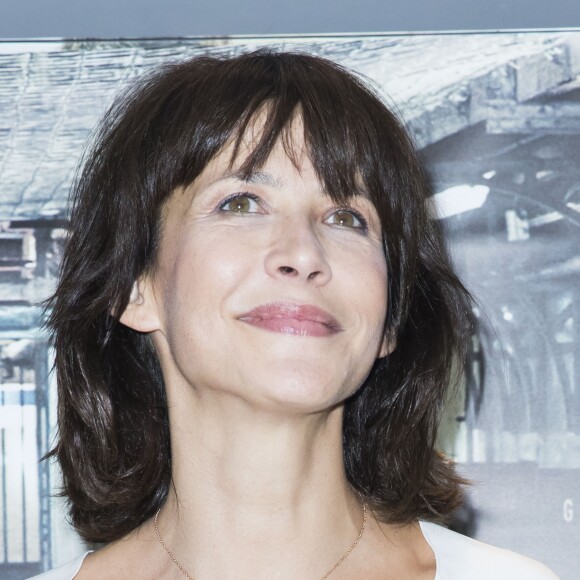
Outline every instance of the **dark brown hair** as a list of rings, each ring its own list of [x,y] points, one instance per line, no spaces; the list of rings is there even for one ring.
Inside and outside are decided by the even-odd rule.
[[[428,219],[426,201],[430,189],[406,131],[368,83],[334,63],[311,55],[263,50],[235,57],[203,57],[163,67],[137,82],[108,110],[75,184],[69,236],[63,258],[59,285],[49,304],[48,328],[53,332],[59,394],[58,441],[51,453],[59,459],[73,524],[85,539],[98,542],[118,539],[152,516],[165,500],[171,480],[171,454],[165,389],[157,356],[149,337],[125,327],[117,319],[128,303],[133,282],[154,265],[163,205],[178,187],[190,185],[230,138],[239,139],[259,111],[267,113],[260,139],[242,167],[249,174],[263,163],[298,111],[303,120],[305,140],[315,171],[331,197],[344,202],[364,184],[381,218],[389,280],[386,333],[398,345],[390,356],[377,360],[363,386],[344,404],[344,459],[349,483],[385,522],[408,522],[418,518],[443,521],[462,501],[461,481],[450,462],[433,448],[440,414],[455,362],[463,360],[462,348],[472,330],[471,298],[451,269],[438,223]]]

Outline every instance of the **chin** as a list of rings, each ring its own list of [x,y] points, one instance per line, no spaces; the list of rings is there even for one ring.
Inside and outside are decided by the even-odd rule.
[[[260,400],[268,409],[278,411],[284,414],[309,414],[331,410],[342,404],[357,388],[348,388],[341,386],[338,380],[329,382],[327,372],[325,377],[320,380],[316,380],[311,376],[306,377],[303,372],[298,376],[290,376],[276,377],[276,373],[271,373],[261,390],[258,386],[261,382],[254,382],[257,392],[261,392]]]

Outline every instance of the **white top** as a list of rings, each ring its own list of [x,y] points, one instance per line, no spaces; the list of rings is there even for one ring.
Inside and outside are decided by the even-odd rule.
[[[436,560],[436,574],[434,580],[558,580],[557,576],[548,568],[542,564],[532,559],[507,550],[495,547],[449,530],[436,524],[425,522],[419,522],[424,536],[434,552]]]
[[[420,525],[424,536],[434,552],[436,561],[436,572],[434,580],[558,580],[557,576],[543,564],[521,555],[483,543],[457,533],[435,524],[421,521]],[[74,580],[88,552],[76,559],[46,573],[36,576],[28,580]]]

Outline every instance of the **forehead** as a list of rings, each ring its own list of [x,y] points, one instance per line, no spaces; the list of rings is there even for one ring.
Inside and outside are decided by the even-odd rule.
[[[215,181],[240,181],[251,184],[262,185],[279,189],[286,189],[290,186],[289,182],[293,177],[300,179],[333,198],[338,198],[342,201],[355,196],[364,197],[372,201],[363,183],[360,173],[356,172],[351,186],[347,188],[334,187],[323,182],[320,172],[313,161],[313,157],[326,161],[342,157],[341,152],[320,150],[318,147],[314,156],[313,146],[307,142],[302,117],[297,113],[266,151],[266,156],[260,150],[265,134],[265,118],[263,114],[256,117],[244,132],[233,136],[226,144],[208,163],[192,185],[197,189]]]

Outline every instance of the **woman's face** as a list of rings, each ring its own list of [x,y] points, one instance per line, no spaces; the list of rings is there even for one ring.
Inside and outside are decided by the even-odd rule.
[[[223,395],[241,398],[253,405],[290,412],[322,410],[342,401],[362,384],[376,358],[388,352],[383,336],[387,299],[387,273],[379,219],[371,201],[362,195],[352,199],[349,207],[337,207],[326,194],[303,147],[302,125],[294,121],[291,133],[299,168],[294,167],[280,142],[262,168],[246,181],[236,174],[254,143],[249,137],[242,146],[236,163],[229,169],[231,146],[215,157],[190,187],[174,193],[166,205],[155,272],[140,283],[143,300],[138,304],[129,325],[152,332],[161,363],[170,399],[173,386],[179,383],[202,397]]]

